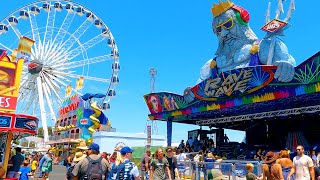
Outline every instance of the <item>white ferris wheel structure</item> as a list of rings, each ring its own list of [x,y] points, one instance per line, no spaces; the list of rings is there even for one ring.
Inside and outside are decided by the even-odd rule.
[[[72,85],[72,92],[82,95],[82,91],[88,91],[105,94],[105,98],[99,100],[100,107],[105,107],[104,111],[110,108],[110,99],[116,95],[115,88],[119,81],[118,72],[120,69],[118,49],[114,38],[110,30],[104,22],[95,13],[84,6],[70,1],[47,1],[43,0],[28,4],[12,12],[0,21],[0,48],[5,49],[10,54],[18,46],[19,38],[25,36],[35,41],[31,53],[31,59],[24,64],[18,100],[17,113],[22,113],[35,115],[40,117],[44,131],[44,139],[48,142],[48,123],[55,123],[57,118],[56,114],[66,96],[66,89]],[[76,89],[75,84],[78,78],[83,78],[84,84],[82,90]]]

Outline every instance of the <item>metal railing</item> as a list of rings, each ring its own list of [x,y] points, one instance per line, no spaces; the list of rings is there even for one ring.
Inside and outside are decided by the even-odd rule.
[[[263,164],[258,161],[233,160],[224,160],[220,162],[198,162],[188,160],[184,161],[178,161],[178,169],[180,173],[180,178],[183,179],[202,180],[206,180],[207,175],[207,171],[211,170],[211,169],[207,169],[208,165],[213,168],[212,169],[218,169],[225,175],[226,179],[232,180],[245,179],[246,174],[248,173],[245,167],[246,163],[251,163],[255,166],[254,167],[253,173],[259,177],[262,173],[262,165]]]

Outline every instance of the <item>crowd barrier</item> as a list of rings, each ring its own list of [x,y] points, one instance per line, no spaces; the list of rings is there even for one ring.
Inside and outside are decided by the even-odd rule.
[[[184,164],[185,169],[184,173],[181,173],[181,177],[179,178],[197,180],[202,180],[207,176],[203,173],[206,173],[206,168],[205,168],[207,164],[212,164],[214,169],[219,169],[226,177],[226,179],[233,180],[246,179],[245,177],[248,172],[247,171],[245,167],[246,163],[251,163],[255,166],[254,167],[253,173],[259,177],[262,173],[262,163],[258,161],[235,160],[224,160],[220,162],[198,162],[188,160],[184,161],[178,161],[178,166],[182,167],[183,166],[180,166]],[[183,171],[181,168],[179,170]]]

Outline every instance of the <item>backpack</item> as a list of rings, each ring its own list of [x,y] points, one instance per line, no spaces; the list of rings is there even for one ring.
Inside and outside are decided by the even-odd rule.
[[[66,159],[64,159],[63,164],[63,166],[67,166],[68,164],[68,160]]]
[[[67,180],[72,180],[73,177],[72,172],[75,166],[74,164],[73,166],[71,166],[69,167],[67,172],[66,175]]]
[[[103,175],[101,160],[102,162],[103,157],[101,157],[97,160],[93,160],[88,156],[86,157],[88,160],[88,166],[87,173],[80,177],[80,180],[102,180],[102,173]]]
[[[129,161],[122,163],[118,165],[114,164],[111,169],[109,174],[107,180],[132,180],[134,179],[133,175],[129,175],[131,171],[135,165],[133,162]]]

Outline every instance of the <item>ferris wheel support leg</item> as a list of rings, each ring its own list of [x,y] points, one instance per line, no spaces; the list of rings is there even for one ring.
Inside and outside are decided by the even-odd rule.
[[[46,112],[44,106],[44,101],[42,85],[41,86],[42,82],[40,75],[39,77],[38,75],[37,79],[39,100],[40,110],[41,117],[43,129],[44,137],[44,141],[47,142],[48,142],[49,139],[48,134],[48,130],[46,118]]]

